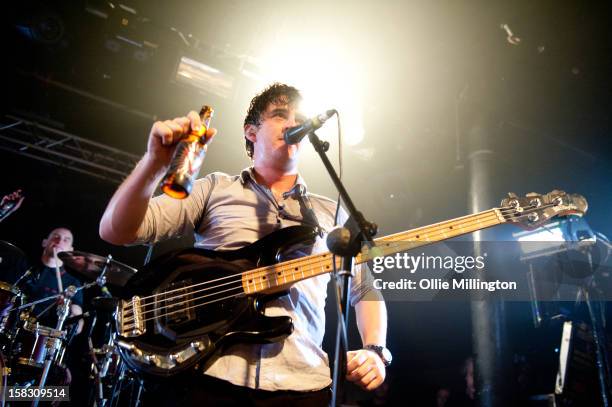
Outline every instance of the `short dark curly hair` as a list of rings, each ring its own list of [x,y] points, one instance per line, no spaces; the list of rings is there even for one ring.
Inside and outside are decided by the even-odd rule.
[[[244,126],[251,124],[257,126],[260,124],[261,117],[267,108],[269,104],[285,103],[291,105],[298,103],[302,98],[300,91],[292,86],[280,83],[273,83],[252,99],[244,121]],[[254,146],[252,142],[245,137],[245,146],[247,154],[251,159],[253,158]]]

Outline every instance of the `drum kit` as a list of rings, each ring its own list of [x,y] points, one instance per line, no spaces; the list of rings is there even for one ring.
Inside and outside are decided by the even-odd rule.
[[[15,283],[0,281],[0,367],[1,371],[0,392],[1,406],[5,405],[4,390],[9,386],[21,386],[70,385],[71,373],[66,366],[66,352],[71,341],[76,336],[79,319],[86,319],[88,328],[83,333],[87,338],[90,385],[89,404],[97,406],[118,406],[120,393],[127,386],[142,386],[142,382],[125,366],[113,341],[112,314],[117,303],[110,295],[107,285],[112,288],[121,288],[137,270],[115,260],[111,256],[103,257],[88,253],[75,251],[58,253],[67,272],[81,281],[81,287],[69,286],[58,294],[30,301],[24,292],[24,284],[31,273],[31,269],[22,274]],[[78,291],[91,289],[97,286],[102,295],[91,300],[91,309],[83,314],[69,317],[72,298]],[[14,260],[26,259],[24,253],[12,244],[0,240],[0,264],[18,264]],[[57,315],[57,324],[53,327],[44,325],[34,316],[33,309],[36,304],[48,305],[51,312],[54,308]]]

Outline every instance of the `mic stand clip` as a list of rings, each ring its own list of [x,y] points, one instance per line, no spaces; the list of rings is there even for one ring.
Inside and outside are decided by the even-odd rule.
[[[320,139],[313,130],[308,135],[310,142],[320,157],[349,215],[348,219],[343,228],[336,228],[329,233],[327,240],[328,247],[333,254],[342,257],[341,269],[337,274],[336,278],[342,280],[341,290],[336,286],[335,292],[337,300],[338,320],[332,388],[332,397],[330,405],[334,407],[337,403],[337,393],[340,376],[340,371],[345,372],[346,364],[346,354],[348,350],[348,342],[346,332],[346,326],[348,322],[350,298],[350,286],[352,274],[352,266],[353,258],[359,254],[362,241],[370,246],[374,245],[372,237],[377,233],[377,225],[366,220],[361,212],[357,210],[334,168],[326,153],[329,149],[329,143]]]

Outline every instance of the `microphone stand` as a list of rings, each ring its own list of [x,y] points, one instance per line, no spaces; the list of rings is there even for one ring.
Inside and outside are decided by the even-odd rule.
[[[328,235],[328,246],[333,254],[342,256],[341,269],[336,277],[342,279],[342,290],[336,289],[335,291],[338,298],[337,305],[339,313],[335,350],[335,358],[332,387],[332,398],[330,403],[332,407],[336,405],[337,399],[338,384],[341,378],[339,373],[345,371],[346,359],[346,353],[349,349],[346,334],[346,326],[348,322],[350,298],[350,288],[353,258],[359,253],[362,240],[368,244],[373,245],[372,237],[377,233],[377,225],[366,220],[360,211],[358,211],[336,172],[326,153],[329,148],[329,143],[321,140],[313,130],[308,135],[310,142],[320,157],[349,214],[349,220],[344,224],[353,226],[352,228],[344,228],[344,234],[340,232]],[[330,237],[337,238],[330,246]],[[343,346],[341,352],[341,341]]]
[[[27,277],[29,277],[32,273],[32,271],[33,267],[29,267],[11,286],[11,288],[17,288],[20,283]]]

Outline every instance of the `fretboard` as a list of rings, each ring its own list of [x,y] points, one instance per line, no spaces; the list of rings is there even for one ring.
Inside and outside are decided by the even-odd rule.
[[[375,247],[371,249],[365,246],[355,260],[356,264],[364,263],[376,257],[383,257],[444,240],[505,223],[505,220],[498,208],[446,221],[375,239]],[[293,283],[313,277],[331,272],[333,268],[332,260],[333,256],[330,252],[326,252],[251,270],[243,274],[242,281],[243,290],[247,294],[276,292],[285,289]],[[338,266],[341,259],[336,259]]]

